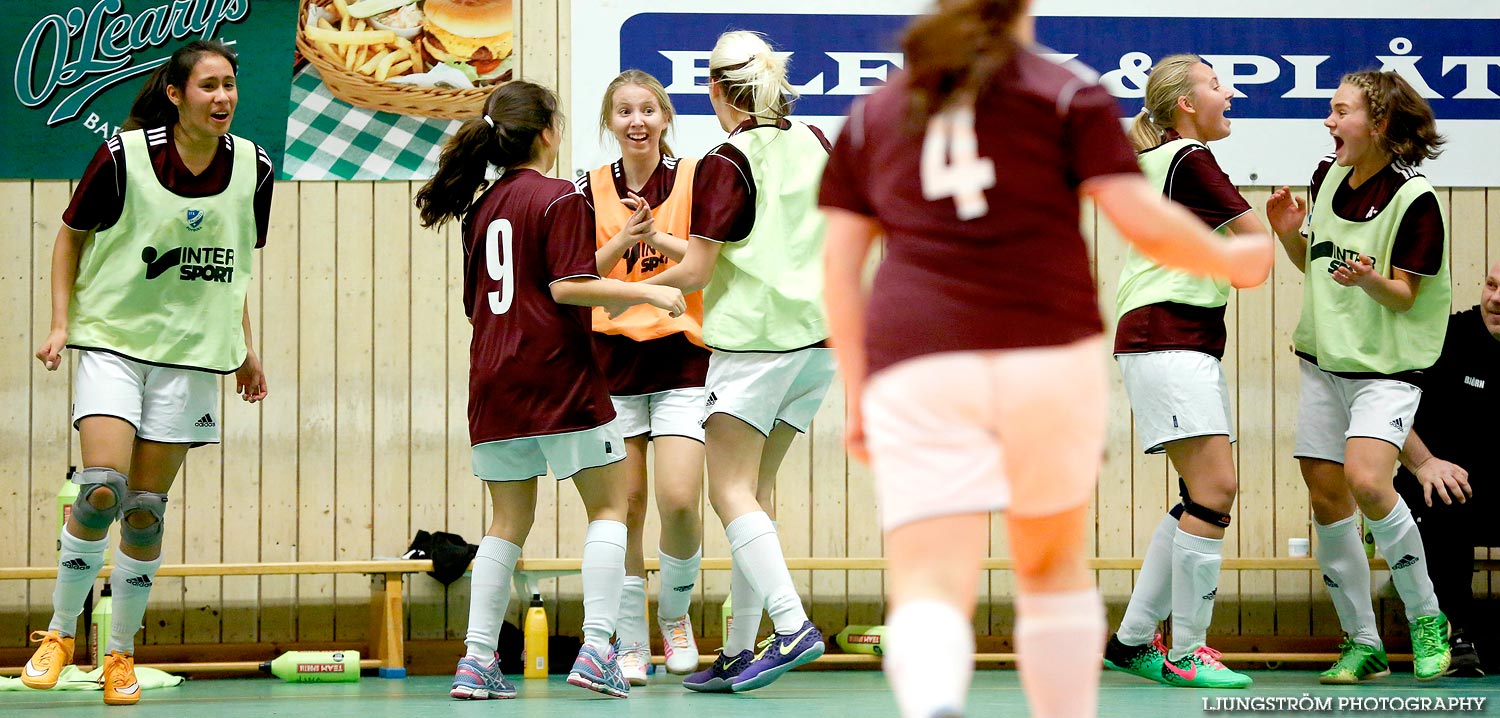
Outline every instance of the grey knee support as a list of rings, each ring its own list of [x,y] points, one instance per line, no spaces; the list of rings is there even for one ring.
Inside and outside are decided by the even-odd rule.
[[[168,495],[153,492],[129,490],[120,518],[122,542],[135,546],[151,546],[159,543],[163,530],[163,521]],[[131,521],[132,516],[144,512],[153,517],[151,522],[144,527],[135,527]]]
[[[99,467],[84,468],[75,475],[74,481],[80,485],[80,490],[72,508],[72,514],[82,526],[95,530],[103,530],[108,528],[120,514],[127,497],[127,480],[126,476],[112,469]],[[100,488],[108,488],[114,494],[114,502],[108,509],[100,509],[94,506],[90,499]]]

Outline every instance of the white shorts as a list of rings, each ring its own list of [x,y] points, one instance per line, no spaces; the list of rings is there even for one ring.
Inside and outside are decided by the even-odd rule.
[[[1391,379],[1352,379],[1340,377],[1322,370],[1309,361],[1301,360],[1301,381],[1298,424],[1294,452],[1296,458],[1312,458],[1344,463],[1346,439],[1357,437],[1373,438],[1389,442],[1399,448],[1403,447],[1420,402],[1421,390],[1412,384]]]
[[[665,436],[680,436],[703,442],[705,434],[702,425],[707,390],[703,387],[692,387],[641,395],[621,396],[611,396],[622,435],[627,438],[645,435],[652,437]]]
[[[806,432],[818,410],[835,374],[835,364],[832,349],[811,348],[784,353],[714,351],[710,357],[706,385],[708,395],[702,415],[703,421],[713,414],[722,413],[737,417],[768,436],[779,420],[799,432]]]
[[[1104,451],[1107,399],[1103,339],[1092,337],[1069,345],[997,351],[944,353],[911,359],[877,373],[863,394],[864,431],[874,473],[882,525],[886,531],[914,521],[942,516],[1007,509],[1019,516],[1046,516],[1086,505],[1092,497]]]
[[[1195,351],[1174,350],[1116,355],[1132,410],[1137,437],[1146,454],[1164,453],[1164,444],[1176,440],[1203,436],[1224,435],[1235,441],[1231,407],[1227,383],[1220,361],[1210,355]]]
[[[105,351],[78,350],[80,359],[75,381],[72,416],[75,429],[82,418],[100,415],[117,417],[134,425],[138,439],[161,443],[201,445],[220,442],[219,409],[220,390],[219,375],[205,371],[145,364]]]
[[[472,466],[475,476],[485,481],[521,481],[545,475],[550,467],[556,479],[565,480],[582,471],[621,461],[626,457],[625,445],[617,420],[600,426],[579,431],[482,443],[472,447]]]

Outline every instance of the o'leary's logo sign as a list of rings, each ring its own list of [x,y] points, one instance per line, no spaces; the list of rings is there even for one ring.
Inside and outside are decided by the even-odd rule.
[[[29,108],[40,108],[56,101],[46,125],[55,126],[76,119],[95,97],[112,87],[150,72],[165,62],[170,53],[164,49],[155,59],[143,60],[137,56],[146,50],[181,41],[214,37],[222,24],[242,21],[249,11],[251,0],[159,0],[132,13],[123,9],[123,0],[98,0],[92,6],[80,5],[44,16],[31,25],[15,58],[14,93],[21,104]],[[95,115],[88,119],[88,126],[106,137],[114,132]]]

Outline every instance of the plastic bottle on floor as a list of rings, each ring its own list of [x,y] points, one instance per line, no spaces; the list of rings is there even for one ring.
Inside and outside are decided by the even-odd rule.
[[[360,653],[354,650],[339,651],[289,651],[269,662],[262,663],[259,668],[291,683],[332,682],[357,682],[360,678]]]
[[[524,637],[524,665],[523,674],[525,678],[546,678],[548,674],[548,656],[549,626],[543,603],[539,594],[533,594],[531,603],[526,612],[523,631]]]

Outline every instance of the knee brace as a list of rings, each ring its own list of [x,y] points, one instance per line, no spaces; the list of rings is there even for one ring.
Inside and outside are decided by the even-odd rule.
[[[159,543],[163,530],[163,521],[168,495],[153,492],[130,490],[120,516],[122,542],[135,546],[151,546]],[[153,517],[151,522],[145,527],[135,527],[130,520],[133,516],[143,512]]]
[[[107,529],[120,515],[128,494],[126,476],[112,469],[99,467],[84,468],[75,475],[74,481],[80,485],[80,490],[72,508],[72,514],[80,524],[90,529],[99,530]],[[93,494],[102,488],[107,488],[114,494],[114,505],[106,509],[100,509],[94,506],[90,500]]]
[[[1181,499],[1181,505],[1185,513],[1206,522],[1226,529],[1231,524],[1231,515],[1196,503],[1192,501],[1184,480],[1179,476],[1179,492]]]

